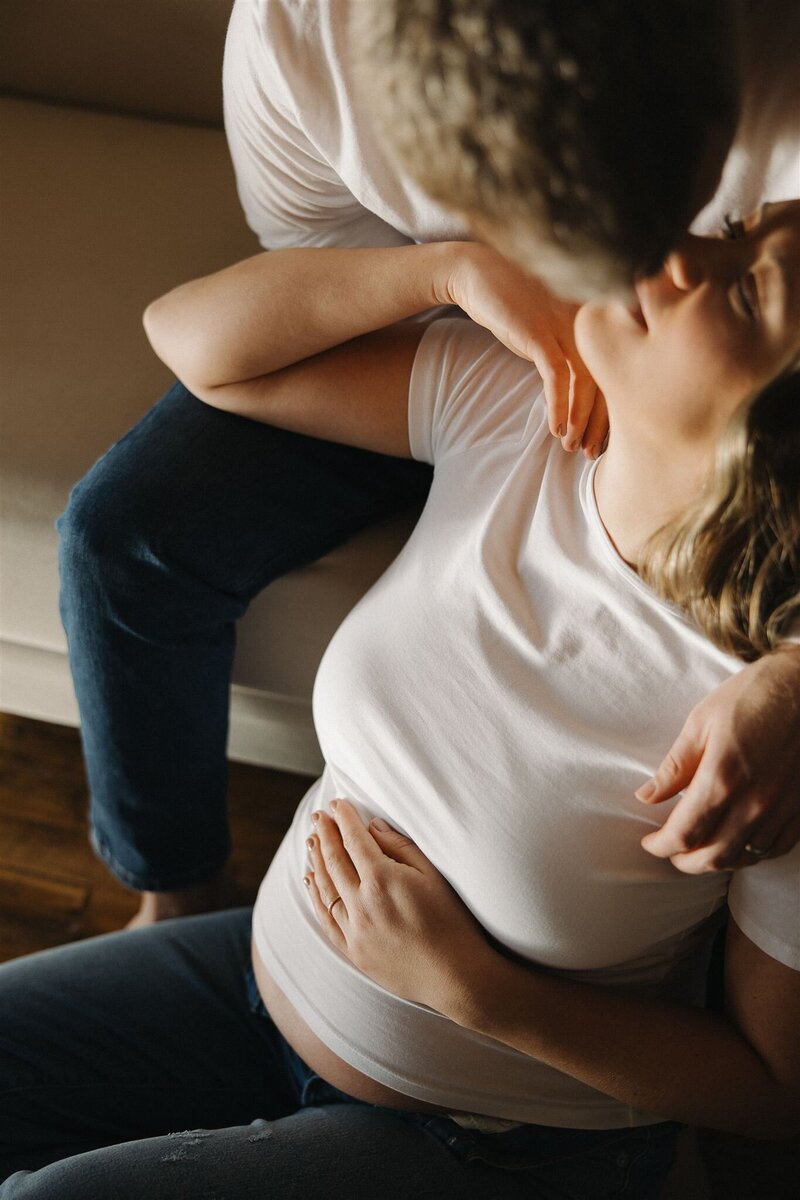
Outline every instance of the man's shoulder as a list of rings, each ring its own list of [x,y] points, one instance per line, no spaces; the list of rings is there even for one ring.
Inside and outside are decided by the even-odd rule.
[[[347,46],[348,22],[352,0],[236,0],[237,5],[246,4],[255,17],[260,56],[269,79],[280,77],[297,110],[318,109],[324,94],[333,102],[342,90],[349,94],[352,88],[350,55]]]
[[[332,41],[339,41],[346,32],[352,0],[237,0],[238,3],[248,3],[256,9],[260,28],[283,39],[288,39],[312,52],[317,49],[322,53],[329,48]]]

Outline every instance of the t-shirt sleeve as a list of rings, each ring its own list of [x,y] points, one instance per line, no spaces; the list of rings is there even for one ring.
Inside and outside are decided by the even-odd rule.
[[[779,858],[766,860],[754,866],[739,870],[733,875],[728,892],[729,911],[743,933],[766,954],[793,969],[800,971],[800,844],[789,853]]]
[[[356,199],[335,168],[331,156],[342,134],[337,125],[338,88],[335,70],[322,39],[319,11],[311,5],[296,5],[290,0],[235,0],[228,28],[223,61],[223,104],[225,128],[240,201],[248,223],[264,248],[402,245],[411,240],[388,225]],[[318,123],[327,117],[324,139],[312,137],[307,124],[311,115]]]
[[[409,390],[409,435],[412,458],[434,464],[450,456],[486,442],[547,438],[547,415],[542,380],[534,365],[511,352],[488,331],[469,319],[445,318],[434,321],[425,331],[418,347],[412,368]]]

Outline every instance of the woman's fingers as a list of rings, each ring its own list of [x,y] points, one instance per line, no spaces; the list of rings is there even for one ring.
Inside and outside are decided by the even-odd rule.
[[[328,905],[336,895],[342,896],[346,907],[360,884],[360,877],[344,845],[338,826],[326,812],[320,812],[315,823],[315,832],[307,840],[310,861],[315,873],[323,902]]]
[[[413,841],[399,831],[392,828],[387,822],[376,819],[370,823],[369,832],[376,841],[386,857],[390,858],[396,862],[423,872],[431,872],[436,870],[430,861]]]
[[[310,875],[314,878],[318,894],[322,904],[327,910],[337,897],[341,897],[346,910],[346,903],[342,894],[332,879],[329,873],[321,852],[318,838],[315,836],[308,839],[307,844],[310,867]]]
[[[347,916],[343,906],[343,902],[335,903],[331,909],[323,902],[315,872],[311,870],[304,878],[304,882],[308,888],[315,915],[331,941],[341,950],[346,950],[346,939],[339,922]]]
[[[369,872],[378,868],[384,856],[376,845],[358,811],[350,801],[339,797],[330,804],[332,815],[328,820],[338,833],[342,846],[360,878]]]

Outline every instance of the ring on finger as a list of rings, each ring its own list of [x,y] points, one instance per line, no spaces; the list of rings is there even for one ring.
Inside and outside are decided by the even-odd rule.
[[[764,848],[759,848],[748,842],[744,845],[744,850],[758,859],[765,857],[770,853],[771,845]]]
[[[334,905],[338,902],[342,900],[342,898],[340,895],[336,895],[326,906],[328,914],[332,916],[332,912]]]

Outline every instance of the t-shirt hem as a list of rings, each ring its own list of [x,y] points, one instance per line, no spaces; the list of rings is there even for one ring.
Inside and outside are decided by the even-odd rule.
[[[391,1071],[362,1054],[340,1036],[297,987],[268,940],[261,922],[254,922],[253,934],[258,952],[277,984],[315,1035],[333,1052],[350,1065],[378,1082],[414,1099],[469,1113],[474,1099],[471,1095],[462,1095],[456,1090],[443,1093],[439,1087],[429,1087],[417,1080],[410,1080]],[[664,1117],[644,1113],[622,1106],[615,1112],[603,1107],[596,1110],[570,1104],[565,1111],[554,1111],[550,1108],[534,1106],[522,1113],[513,1103],[501,1111],[473,1114],[478,1117],[487,1116],[527,1124],[587,1130],[623,1129],[661,1123]]]
[[[800,971],[800,947],[789,945],[761,926],[744,912],[738,911],[738,907],[733,896],[729,896],[728,906],[730,914],[741,932],[761,950],[770,957],[791,969]],[[752,867],[748,870],[755,870],[759,867]]]

